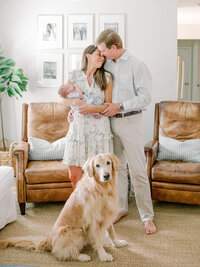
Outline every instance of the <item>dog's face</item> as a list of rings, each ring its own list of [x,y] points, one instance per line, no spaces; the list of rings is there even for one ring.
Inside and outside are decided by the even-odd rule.
[[[113,173],[115,173],[118,169],[119,162],[116,156],[112,154],[106,153],[102,153],[100,154],[99,154],[90,159],[88,159],[83,168],[88,174],[89,176],[93,177],[93,176],[101,182],[107,182],[113,179]]]

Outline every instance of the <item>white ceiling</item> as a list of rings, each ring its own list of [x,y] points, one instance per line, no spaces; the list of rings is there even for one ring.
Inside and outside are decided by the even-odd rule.
[[[200,24],[200,0],[178,0],[178,14],[177,16],[178,20],[178,24]]]
[[[178,7],[196,7],[199,2],[200,4],[200,0],[178,0]]]

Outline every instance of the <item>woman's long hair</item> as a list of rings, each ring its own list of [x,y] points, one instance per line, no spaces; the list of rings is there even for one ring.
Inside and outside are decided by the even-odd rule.
[[[113,76],[108,70],[107,72],[104,68],[104,65],[106,61],[106,58],[103,63],[100,69],[99,67],[94,74],[94,80],[95,82],[101,90],[105,90],[107,86],[107,82],[106,78],[105,73],[106,72],[110,73],[112,78],[113,78]],[[87,70],[88,64],[88,60],[86,55],[88,54],[92,54],[96,51],[97,47],[93,45],[88,45],[90,46],[86,47],[83,53],[82,60],[82,71],[86,72]]]

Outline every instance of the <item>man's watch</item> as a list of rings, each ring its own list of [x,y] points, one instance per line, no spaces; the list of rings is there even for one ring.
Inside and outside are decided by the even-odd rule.
[[[120,111],[124,111],[124,107],[122,102],[120,102],[120,107],[119,105]]]

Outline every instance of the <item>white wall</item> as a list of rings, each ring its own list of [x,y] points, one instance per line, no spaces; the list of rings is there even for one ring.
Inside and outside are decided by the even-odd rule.
[[[156,0],[109,0],[105,1],[95,0],[84,0],[80,1],[74,0],[61,0],[57,1],[51,0],[0,0],[0,43],[3,47],[5,56],[12,58],[17,62],[17,67],[23,68],[26,76],[29,77],[28,91],[23,94],[23,98],[18,100],[6,98],[4,99],[3,112],[5,127],[5,136],[11,141],[19,141],[21,137],[21,108],[22,102],[28,103],[42,101],[56,101],[59,99],[57,93],[57,88],[37,88],[36,61],[36,56],[38,52],[36,48],[36,38],[37,14],[77,14],[122,13],[126,13],[126,46],[133,55],[143,60],[149,68],[153,79],[153,101],[146,112],[144,112],[145,141],[149,141],[152,137],[153,130],[154,110],[155,102],[163,100],[174,100],[176,97],[176,83],[177,69],[176,65],[177,47],[177,2],[173,0],[164,1]],[[66,54],[69,49],[61,49],[60,51]]]
[[[177,35],[178,35],[178,39],[182,39],[186,40],[187,39],[191,39],[195,40],[196,39],[200,39],[200,9],[197,3],[190,3],[189,5],[190,0],[188,0],[185,6],[180,6],[180,2],[179,5],[177,15],[178,28]]]
[[[200,24],[179,24],[178,27],[178,39],[190,40],[191,39],[200,39]]]

